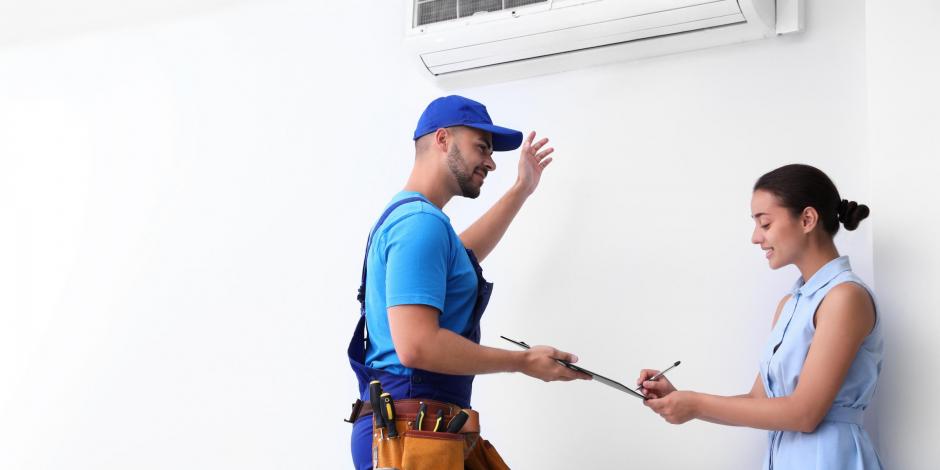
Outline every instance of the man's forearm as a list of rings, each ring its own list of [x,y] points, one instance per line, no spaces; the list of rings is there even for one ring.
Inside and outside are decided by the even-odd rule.
[[[447,329],[439,328],[436,333],[425,337],[414,353],[406,362],[403,358],[403,365],[439,373],[455,375],[474,375],[501,372],[516,372],[522,369],[523,352],[511,351],[479,345]]]
[[[518,213],[528,196],[518,186],[514,186],[507,192],[486,213],[460,234],[461,240],[465,247],[473,250],[478,260],[482,261],[492,251],[503,236],[514,218]]]

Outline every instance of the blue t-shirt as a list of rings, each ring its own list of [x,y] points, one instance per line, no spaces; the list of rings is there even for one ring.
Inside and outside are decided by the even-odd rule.
[[[392,306],[415,304],[431,306],[439,311],[439,326],[462,335],[466,334],[475,303],[478,283],[475,271],[464,246],[451,225],[449,218],[438,208],[429,202],[417,201],[402,205],[395,209],[373,236],[372,243],[367,259],[366,316],[369,344],[366,356],[366,365],[401,375],[411,375],[412,370],[402,365],[394,348],[389,327],[387,309]],[[402,199],[421,195],[420,193],[402,191],[395,196],[390,204]]]

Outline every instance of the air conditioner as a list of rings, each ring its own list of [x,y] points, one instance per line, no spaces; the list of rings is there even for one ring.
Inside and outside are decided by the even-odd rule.
[[[625,59],[657,55],[767,37],[801,29],[800,0],[408,0],[405,44],[430,74],[439,77],[487,68],[529,70],[529,75]]]

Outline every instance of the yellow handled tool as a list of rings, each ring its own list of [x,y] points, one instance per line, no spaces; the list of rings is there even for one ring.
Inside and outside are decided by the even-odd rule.
[[[413,429],[418,430],[422,430],[423,423],[427,410],[427,404],[420,401],[418,410]]]
[[[388,427],[388,435],[390,439],[398,436],[397,431],[394,419],[395,419],[394,408],[394,403],[390,393],[386,392],[381,394],[381,411],[387,427]]]
[[[445,427],[443,418],[444,418],[444,409],[438,409],[436,416],[435,423],[433,431],[436,432],[443,432]]]

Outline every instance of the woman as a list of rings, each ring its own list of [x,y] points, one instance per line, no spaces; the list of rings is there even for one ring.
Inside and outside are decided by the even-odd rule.
[[[751,204],[755,227],[751,241],[763,248],[772,270],[794,263],[802,275],[790,293],[780,301],[773,319],[773,330],[761,356],[759,373],[749,394],[726,397],[688,391],[677,391],[667,379],[648,380],[659,371],[642,369],[637,384],[643,386],[647,405],[673,425],[696,419],[722,424],[771,430],[764,469],[882,469],[878,454],[861,425],[863,412],[872,399],[881,367],[883,350],[882,333],[871,290],[852,272],[848,258],[840,256],[832,240],[841,225],[852,231],[869,213],[868,207],[841,199],[834,183],[821,171],[811,166],[794,164],[781,167],[762,176],[755,184]]]

